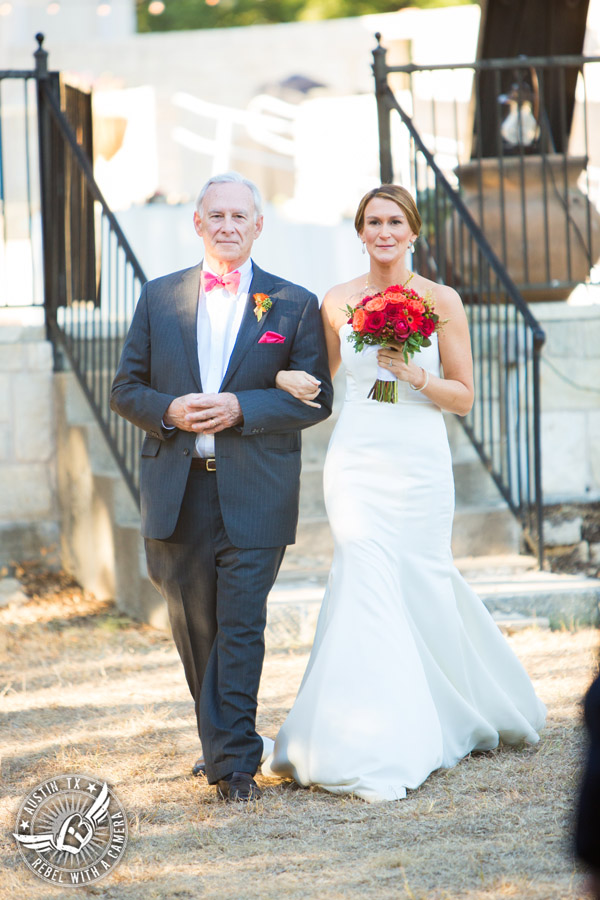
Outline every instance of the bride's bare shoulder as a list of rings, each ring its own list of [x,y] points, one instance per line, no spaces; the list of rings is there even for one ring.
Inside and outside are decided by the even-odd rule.
[[[346,317],[346,305],[354,306],[364,294],[364,287],[366,276],[363,275],[344,283],[338,284],[329,289],[324,298],[322,306],[327,314],[330,321],[339,320],[344,321]]]

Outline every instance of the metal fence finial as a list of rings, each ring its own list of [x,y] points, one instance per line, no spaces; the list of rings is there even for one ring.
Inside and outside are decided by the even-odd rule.
[[[43,49],[43,43],[46,36],[40,32],[35,35],[35,38],[38,44],[38,48],[34,53],[36,77],[38,79],[46,79],[48,76],[48,52]]]

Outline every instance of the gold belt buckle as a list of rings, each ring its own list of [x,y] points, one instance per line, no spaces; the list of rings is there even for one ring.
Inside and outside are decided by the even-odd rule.
[[[216,462],[215,458],[207,458],[206,461],[206,471],[211,472],[215,472],[216,470]]]

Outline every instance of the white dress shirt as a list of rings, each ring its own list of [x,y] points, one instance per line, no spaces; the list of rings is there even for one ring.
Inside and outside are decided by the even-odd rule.
[[[250,258],[237,269],[240,273],[240,281],[237,294],[232,294],[222,288],[216,288],[207,294],[200,288],[197,318],[197,346],[203,393],[218,393],[227,369],[243,317],[252,277],[252,262]],[[213,457],[215,452],[215,442],[214,435],[199,434],[196,439],[194,456]],[[217,276],[205,263],[202,269]]]

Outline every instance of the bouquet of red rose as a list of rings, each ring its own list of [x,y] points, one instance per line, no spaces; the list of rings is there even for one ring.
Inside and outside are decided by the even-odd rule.
[[[355,307],[347,306],[348,322],[353,327],[347,339],[354,344],[356,352],[362,352],[366,346],[386,346],[390,344],[400,344],[405,362],[423,347],[431,346],[430,336],[439,329],[439,316],[435,313],[431,297],[422,298],[416,291],[394,284],[381,292],[363,298]],[[397,380],[395,376],[378,366],[378,376],[368,396],[380,402],[398,402]]]

